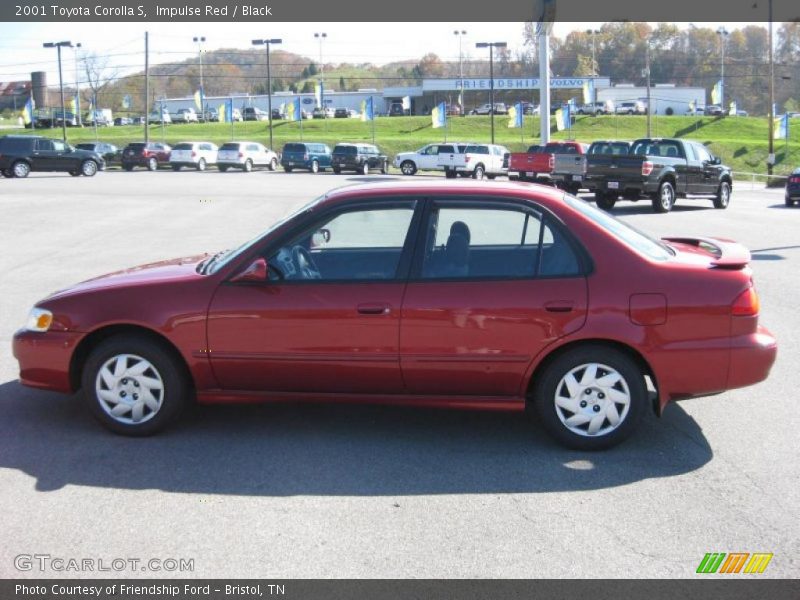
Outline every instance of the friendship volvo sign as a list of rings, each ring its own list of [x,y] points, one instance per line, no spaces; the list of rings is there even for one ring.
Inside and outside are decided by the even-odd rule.
[[[422,92],[435,91],[458,91],[462,89],[466,91],[487,90],[491,89],[491,80],[487,78],[455,78],[451,79],[424,79],[422,83]],[[550,78],[550,86],[554,89],[581,89],[586,82],[594,80],[594,87],[610,87],[610,79],[605,77],[574,77],[570,78],[562,77]],[[494,89],[499,91],[507,90],[540,89],[540,78],[494,78]]]

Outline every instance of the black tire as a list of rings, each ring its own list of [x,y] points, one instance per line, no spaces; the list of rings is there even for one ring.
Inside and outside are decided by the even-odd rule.
[[[573,195],[577,196],[580,191],[581,187],[579,184],[571,184],[573,185],[569,186],[568,192]]]
[[[131,165],[123,165],[123,169],[128,172],[130,172],[132,171],[134,167]]]
[[[243,166],[242,171],[250,173],[253,169],[253,164],[251,160],[252,159],[246,159]]]
[[[414,175],[417,171],[416,165],[413,161],[408,160],[401,162],[400,169],[403,175],[410,176]]]
[[[473,179],[480,180],[484,179],[485,171],[485,167],[480,164],[475,167],[475,168],[472,174]]]
[[[227,172],[228,168],[227,166],[218,166],[218,170],[223,173]]]
[[[310,171],[310,172],[315,174],[319,172],[320,168],[319,167],[319,163],[317,160],[313,160],[311,164]]]
[[[361,173],[362,171],[362,175],[366,176],[369,175],[370,169],[369,170],[369,165],[367,161],[365,161],[362,166]]]
[[[457,173],[455,170],[446,168],[444,171],[446,179],[450,179],[455,178],[457,177]]]
[[[509,181],[520,181],[520,177],[517,175],[509,175],[508,177]]]
[[[71,170],[70,169],[69,174],[74,177],[80,176],[80,171],[76,170]]]
[[[491,180],[495,180],[496,178],[496,174],[488,174],[486,175],[487,179]]]
[[[156,171],[158,168],[158,160],[154,157],[152,157],[148,159],[147,164],[147,169],[150,171]]]
[[[713,202],[716,209],[725,209],[729,206],[731,192],[731,188],[729,183],[725,181],[721,182],[716,195]]]
[[[278,164],[277,158],[273,158],[270,162],[268,166],[268,169],[273,172],[277,170]]]
[[[388,173],[388,161],[383,161],[381,164],[380,170],[381,174],[385,174],[384,175]]]
[[[334,174],[341,174],[341,168],[337,167],[333,167],[332,169]]]
[[[14,163],[11,168],[13,174],[15,178],[26,178],[30,173],[31,169],[30,164],[25,161],[21,160]]]
[[[190,394],[188,381],[183,366],[164,346],[143,336],[126,334],[111,337],[102,342],[89,354],[82,373],[83,398],[91,413],[107,428],[115,433],[132,436],[146,436],[156,433],[175,420],[188,402]],[[163,391],[160,397],[161,404],[155,412],[145,408],[145,420],[140,423],[124,423],[111,416],[103,407],[103,403],[98,394],[97,389],[100,371],[107,362],[120,355],[131,355],[145,359],[153,366],[163,385]],[[132,391],[125,397],[132,401],[135,391],[142,388],[133,376],[133,380],[124,384],[122,377],[113,386],[101,385],[114,392],[121,387]],[[148,369],[143,375],[152,378],[153,372]],[[156,390],[152,394],[159,399]],[[126,391],[122,389],[120,396]]]
[[[786,197],[785,195],[785,206],[789,207],[793,207],[795,201],[793,200],[787,195]],[[5,171],[3,174],[5,175]]]
[[[13,178],[14,176],[13,171],[10,169],[6,169],[2,170],[2,176],[6,178]]]
[[[205,171],[207,166],[206,161],[204,158],[200,158],[196,166],[197,171]]]
[[[291,173],[293,171],[293,167],[290,167],[287,166],[283,168],[286,173]]]
[[[654,212],[659,213],[667,213],[671,211],[675,202],[675,191],[671,181],[663,181],[659,187],[659,191],[652,197],[652,204]]]
[[[182,167],[182,165],[171,165],[172,170],[178,172],[176,171],[180,171]]]
[[[601,209],[606,211],[610,211],[614,208],[617,198],[616,194],[611,194],[607,192],[597,191],[595,194],[595,200],[597,207]]]
[[[648,394],[643,372],[638,364],[624,352],[602,344],[588,344],[570,350],[554,359],[536,379],[531,400],[535,411],[547,432],[560,443],[570,448],[580,450],[603,450],[619,444],[634,432],[647,407]],[[598,375],[607,368],[614,370],[620,377],[619,381],[610,386],[597,385],[595,378],[585,386],[581,383],[587,371],[579,371],[573,374],[580,388],[581,402],[574,413],[570,408],[557,404],[557,398],[568,400],[569,393],[566,383],[561,381],[572,371],[582,366],[593,364],[599,365]],[[586,431],[578,433],[568,427],[564,421],[579,414],[587,418],[602,414],[607,415],[603,408],[612,404],[620,420],[617,426],[604,433],[591,435]],[[626,387],[629,399],[627,407],[612,400],[611,391],[624,393]],[[607,416],[602,422],[601,429],[611,426],[611,422]],[[584,424],[588,430],[591,420],[576,427],[581,430]]]

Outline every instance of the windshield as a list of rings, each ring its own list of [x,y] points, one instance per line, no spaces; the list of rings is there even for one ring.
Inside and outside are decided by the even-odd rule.
[[[306,211],[311,210],[314,206],[325,198],[325,194],[313,200],[275,223],[266,230],[260,233],[255,237],[233,250],[227,250],[217,254],[200,264],[199,268],[199,272],[203,274],[211,274],[215,273],[240,255],[258,241],[292,219]]]
[[[304,153],[306,150],[305,144],[289,143],[284,146],[284,152],[297,152]]]
[[[239,144],[237,143],[224,143],[220,149],[220,150],[229,151],[233,150],[234,151],[238,151],[239,149]]]
[[[565,194],[564,198],[568,205],[574,208],[630,247],[644,256],[657,261],[665,261],[675,254],[666,244],[652,238],[646,234],[580,199]]]
[[[333,153],[338,154],[349,155],[353,155],[357,154],[357,148],[354,146],[350,146],[340,145],[335,147]]]
[[[192,150],[194,146],[190,143],[180,143],[173,147],[173,150]]]

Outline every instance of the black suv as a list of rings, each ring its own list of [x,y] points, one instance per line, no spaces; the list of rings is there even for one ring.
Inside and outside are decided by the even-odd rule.
[[[336,145],[332,154],[332,166],[334,173],[338,174],[345,170],[349,170],[368,175],[371,169],[378,169],[383,174],[387,173],[388,167],[388,159],[386,155],[382,154],[376,146],[368,144],[354,144],[342,143]]]
[[[62,141],[39,136],[6,136],[0,138],[0,172],[7,178],[15,177],[22,178],[27,177],[31,171],[58,171],[67,172],[73,176],[94,176],[97,171],[105,169],[105,162],[101,155],[96,152],[77,149]]]
[[[242,116],[244,121],[265,121],[269,120],[269,116],[267,112],[261,110],[255,107],[245,107],[242,111]]]

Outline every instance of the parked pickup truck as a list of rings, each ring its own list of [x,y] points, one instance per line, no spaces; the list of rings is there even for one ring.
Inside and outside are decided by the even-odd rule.
[[[463,177],[471,177],[475,179],[494,179],[499,175],[506,175],[505,158],[509,153],[505,147],[493,144],[469,144],[464,147],[457,147],[448,152],[443,150],[444,145],[440,146],[438,157],[438,165],[444,169],[446,177],[452,178],[457,175]]]
[[[576,142],[551,142],[544,146],[535,145],[528,148],[527,152],[511,154],[509,159],[508,174],[510,180],[533,181],[544,183],[553,183],[551,175],[555,166],[554,154],[583,154],[583,145]]]
[[[685,198],[690,195],[712,197],[715,208],[724,209],[729,205],[732,186],[732,176],[730,168],[721,164],[720,159],[713,156],[703,144],[681,139],[647,139],[634,140],[628,155],[596,154],[588,156],[586,177],[594,191],[597,206],[609,211],[620,197],[634,201],[644,197],[650,197],[655,212],[664,213],[671,211],[677,197]]]
[[[576,195],[580,189],[584,187],[584,178],[586,170],[586,160],[585,156],[589,146],[588,144],[579,144],[570,143],[562,145],[559,151],[553,154],[553,168],[551,174],[551,180],[555,186]]]

